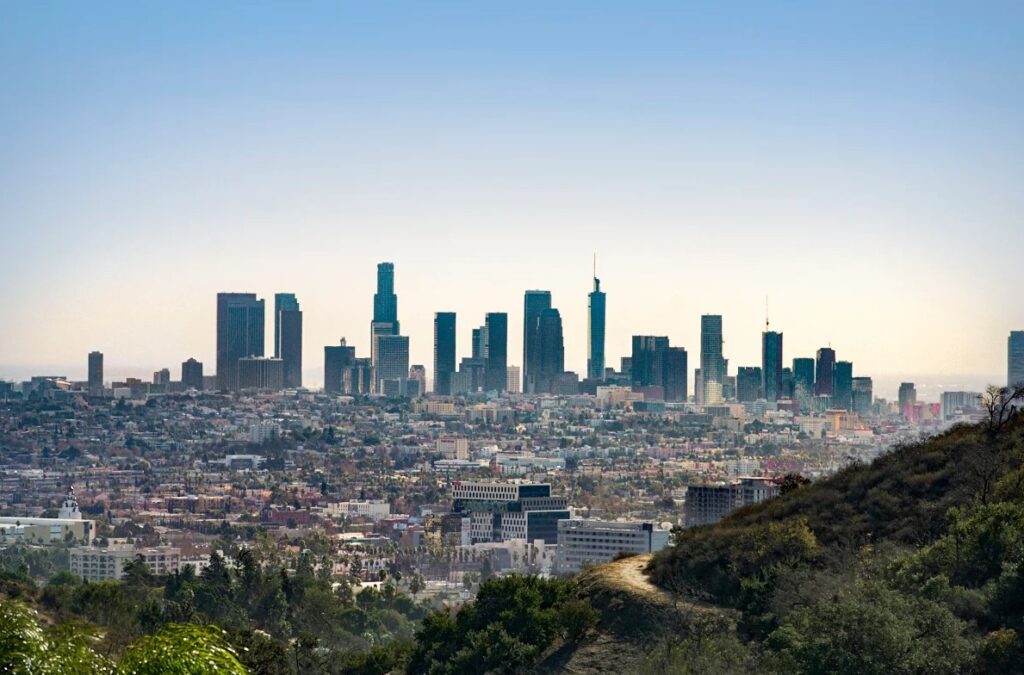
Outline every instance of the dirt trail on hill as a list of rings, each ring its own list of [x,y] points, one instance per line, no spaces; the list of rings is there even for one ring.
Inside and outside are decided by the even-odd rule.
[[[647,601],[665,605],[672,605],[672,599],[666,591],[654,585],[644,570],[652,557],[651,553],[622,559],[605,565],[598,569],[594,570],[595,575],[603,580],[625,591],[639,595]]]

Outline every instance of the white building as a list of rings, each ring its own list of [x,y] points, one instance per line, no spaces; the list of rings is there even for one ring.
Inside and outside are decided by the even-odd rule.
[[[506,389],[508,394],[517,394],[521,393],[521,381],[520,366],[507,366],[507,376]]]
[[[563,573],[578,573],[587,565],[609,562],[618,554],[623,552],[640,554],[660,551],[668,545],[670,533],[647,522],[614,522],[595,520],[574,519],[558,521],[558,572]]]
[[[89,546],[75,547],[70,550],[70,572],[89,582],[108,580],[120,580],[123,576],[124,565],[141,555],[151,573],[161,575],[179,572],[181,557],[179,548],[164,546],[141,549],[136,549],[130,544],[96,547]]]
[[[391,516],[390,505],[386,500],[351,500],[342,502],[328,503],[324,508],[325,513],[332,518],[345,517],[353,518],[360,517],[377,521]]]
[[[263,420],[250,426],[249,433],[249,439],[252,444],[261,444],[280,436],[280,427],[275,421]]]
[[[455,437],[443,437],[436,440],[436,451],[441,454],[445,459],[466,460],[469,458],[469,446],[468,439]]]
[[[20,517],[0,517],[0,543],[52,544],[73,541],[84,544],[90,541],[95,531],[94,522],[90,520],[83,520],[78,506],[73,487],[69,487],[56,518]]]

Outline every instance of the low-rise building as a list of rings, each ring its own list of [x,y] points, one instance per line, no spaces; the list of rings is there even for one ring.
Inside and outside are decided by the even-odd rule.
[[[128,543],[106,547],[83,546],[70,549],[69,561],[71,573],[89,582],[108,580],[120,580],[123,576],[125,564],[141,556],[151,573],[160,575],[173,573],[180,570],[181,551],[175,547],[165,546],[137,549]]]
[[[558,521],[558,572],[563,573],[578,573],[587,565],[609,562],[619,553],[633,553],[640,554],[660,551],[668,545],[670,533],[648,522],[614,522],[595,520],[570,519]]]

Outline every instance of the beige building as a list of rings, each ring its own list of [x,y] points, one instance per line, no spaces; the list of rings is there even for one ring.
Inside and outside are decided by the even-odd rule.
[[[151,573],[160,575],[173,573],[179,571],[181,562],[180,548],[166,546],[138,549],[129,544],[104,547],[87,546],[75,547],[70,550],[70,569],[71,573],[87,581],[120,580],[123,576],[124,565],[141,555]]]

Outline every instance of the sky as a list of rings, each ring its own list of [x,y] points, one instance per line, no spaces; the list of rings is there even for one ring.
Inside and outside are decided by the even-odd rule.
[[[410,336],[412,363],[432,364],[432,313],[457,311],[459,356],[470,353],[470,332],[490,310],[510,313],[509,364],[521,365],[523,290],[549,288],[565,322],[566,369],[586,371],[586,308],[594,255],[608,302],[608,365],[629,352],[631,334],[665,334],[698,364],[700,314],[722,313],[729,366],[758,365],[767,297],[772,328],[785,332],[785,361],[830,344],[887,397],[906,376],[955,388],[1005,380],[1007,332],[1024,328],[1021,269],[1024,242],[1024,4],[1018,1],[612,2],[597,0],[553,2],[40,2],[0,3],[0,379],[48,373],[84,379],[88,351],[104,351],[107,374],[144,376],[196,356],[213,370],[217,291],[297,294],[304,311],[304,380],[314,386],[322,381],[323,346],[344,336],[367,356],[376,262],[394,261],[402,331]]]

